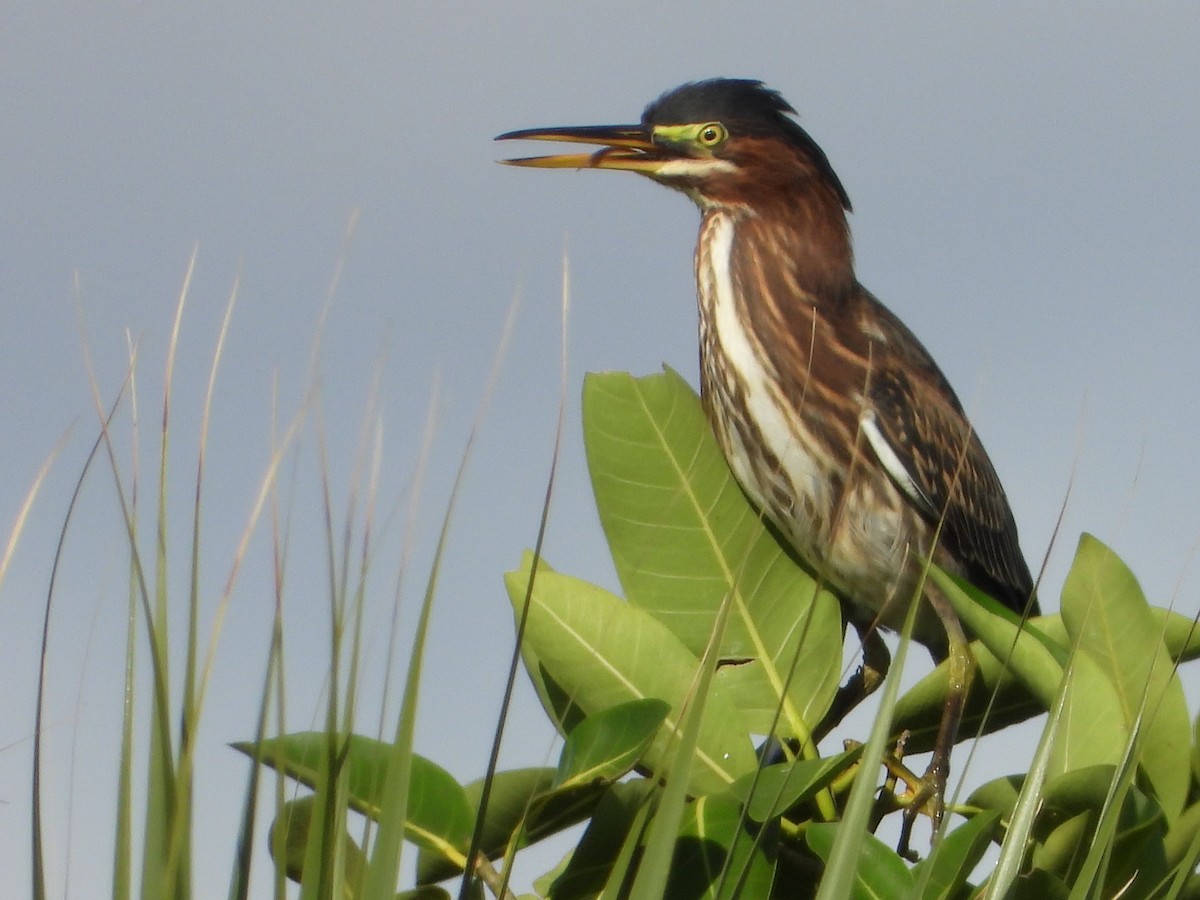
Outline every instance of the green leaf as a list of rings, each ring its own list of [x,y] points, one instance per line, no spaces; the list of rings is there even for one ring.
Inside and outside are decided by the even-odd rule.
[[[630,771],[647,749],[670,711],[670,705],[657,697],[628,701],[585,718],[568,736],[561,754],[556,779],[557,788],[600,781],[611,782]]]
[[[1098,815],[1109,792],[1115,770],[1113,766],[1097,765],[1055,776],[1047,780],[1043,791],[1042,808],[1035,833],[1038,837],[1043,837],[1064,822],[1084,813]]]
[[[1200,853],[1200,803],[1195,803],[1185,809],[1181,816],[1172,823],[1164,840],[1164,846],[1168,864],[1174,868],[1187,863],[1192,854]],[[1187,869],[1190,872],[1195,865],[1196,861],[1193,857]]]
[[[1095,766],[1063,774],[1047,781],[1034,834],[1038,841],[1033,858],[1035,867],[1046,869],[1073,886],[1076,895],[1097,896],[1114,896],[1126,882],[1136,885],[1126,896],[1150,896],[1149,888],[1167,873],[1165,846],[1166,821],[1159,803],[1135,787],[1131,788],[1119,810],[1118,824],[1107,844],[1108,858],[1095,883],[1079,877],[1089,854],[1097,840],[1096,827],[1116,773],[1114,766]]]
[[[665,768],[656,773],[665,780],[654,814],[646,829],[643,853],[630,893],[631,898],[653,900],[663,896],[667,887],[688,797],[687,786],[696,752],[701,724],[717,668],[717,656],[727,623],[730,603],[726,602],[721,605],[709,642],[701,658],[699,669],[681,718],[680,737],[672,749]]]
[[[1063,675],[1065,651],[1037,629],[1033,622],[1020,626],[1019,617],[971,585],[933,566],[929,571],[929,577],[950,601],[964,626],[999,660],[1007,660],[1010,669],[1027,691],[1037,698],[1043,710],[1051,708]]]
[[[866,834],[854,873],[851,896],[857,900],[878,900],[910,896],[915,885],[913,877],[905,862],[889,847],[871,834]],[[841,825],[837,823],[813,823],[806,829],[805,838],[810,848],[824,861],[828,864],[837,833]]]
[[[1054,874],[1042,869],[1035,869],[1017,879],[1014,891],[1008,895],[1017,898],[1037,898],[1037,900],[1067,900],[1070,892],[1066,884]]]
[[[1025,686],[980,640],[974,640],[970,646],[977,663],[976,673],[970,684],[957,739],[963,741],[985,734],[989,734],[1046,712],[1041,703]],[[907,732],[906,751],[915,754],[932,750],[944,711],[950,677],[949,660],[945,660],[919,681],[898,700],[892,733],[897,737]],[[1032,624],[1045,632],[1044,619],[1036,619]]]
[[[970,644],[979,665],[968,695],[958,738],[963,741],[978,734],[990,734],[1043,713],[1047,710],[1033,693],[977,639]],[[909,690],[899,701],[894,729],[897,735],[905,731],[910,734],[906,745],[910,753],[928,752],[932,748],[943,710],[949,676],[948,661],[944,661]],[[1161,633],[1168,653],[1172,660],[1187,661],[1200,656],[1200,628],[1195,628],[1192,618],[1156,607],[1149,608],[1156,633]],[[1051,614],[1030,620],[1031,628],[1066,653],[1070,640],[1060,614]],[[1196,754],[1194,766],[1197,779],[1200,783],[1200,754]]]
[[[1074,884],[1076,873],[1089,845],[1089,827],[1092,817],[1091,813],[1086,812],[1064,819],[1055,819],[1053,828],[1043,827],[1040,839],[1034,847],[1031,859],[1034,868],[1051,872],[1068,884]]]
[[[660,766],[670,752],[670,743],[678,738],[679,716],[697,675],[698,659],[667,629],[648,613],[587,582],[539,568],[532,594],[525,638],[543,667],[588,716],[634,699],[659,698],[671,704],[671,711],[645,755],[644,762],[652,770]],[[688,790],[693,796],[720,791],[757,764],[746,726],[722,679],[730,667],[723,667],[715,676],[707,699]],[[522,569],[505,576],[514,606],[522,601],[530,576],[531,555],[527,555]]]
[[[584,833],[561,874],[554,881],[548,896],[562,899],[593,897],[602,889],[607,881],[628,834],[640,811],[656,788],[654,783],[646,778],[612,785],[605,791],[596,808]]]
[[[959,896],[972,872],[982,857],[997,830],[1000,814],[989,810],[977,815],[947,834],[934,845],[931,855],[914,867],[913,874],[918,884],[924,884],[921,896],[924,900],[949,900]]]
[[[688,815],[681,825],[672,862],[667,897],[710,898],[769,898],[775,873],[775,831],[771,830],[756,841],[755,835],[742,828],[741,803],[729,793],[701,798],[688,806]]]
[[[555,770],[548,768],[529,768],[497,772],[493,780],[479,848],[489,860],[503,855],[515,837],[518,850],[587,819],[606,791],[603,785],[585,785],[557,790],[553,789]],[[433,883],[462,872],[462,865],[441,855],[422,850],[417,858],[417,884]],[[482,795],[483,779],[465,785],[464,793],[475,815]]]
[[[469,845],[474,815],[463,789],[449,773],[424,757],[413,753],[405,834],[409,840],[453,859],[463,859]],[[344,739],[334,737],[348,780],[349,801],[352,808],[377,820],[392,745],[355,734]],[[258,744],[248,742],[233,744],[234,748],[311,787],[315,786],[322,759],[330,752],[331,736],[321,732],[302,732],[265,740]]]
[[[994,811],[1005,821],[1009,818],[1018,799],[1023,780],[1022,775],[1008,775],[988,782],[973,791],[966,801],[966,805]]]
[[[1104,894],[1114,897],[1127,883],[1134,886],[1126,896],[1150,896],[1168,874],[1165,842],[1166,822],[1161,806],[1157,801],[1134,789],[1122,808],[1119,827],[1112,842],[1112,853],[1104,883]]]
[[[803,739],[828,708],[838,687],[842,650],[840,609],[834,595],[817,591],[814,581],[785,553],[737,485],[713,437],[697,396],[677,373],[669,371],[639,379],[623,373],[590,374],[585,382],[583,405],[585,440],[597,505],[622,586],[630,602],[654,614],[697,657],[704,650],[720,602],[731,596],[733,608],[719,656],[742,663],[726,674],[726,684],[750,730],[767,734],[776,720],[781,701],[785,701],[776,734]]]
[[[1172,659],[1181,662],[1190,661],[1200,657],[1200,629],[1196,618],[1182,615],[1153,605],[1151,612],[1157,626],[1163,635],[1164,642]]]
[[[537,657],[529,641],[523,641],[520,650],[523,664],[546,714],[561,735],[566,736],[586,718],[585,712],[576,704],[571,696],[556,682]],[[525,601],[524,595],[519,600],[513,595],[514,614],[518,621]],[[538,573],[553,571],[545,559],[538,559]]]
[[[429,885],[399,892],[396,895],[395,900],[451,900],[451,894],[443,888]]]
[[[1073,666],[1069,670],[1062,716],[1047,772],[1051,776],[1100,765],[1115,765],[1120,761],[1129,733],[1123,719],[1119,700],[1108,674],[1088,651],[1081,649],[1076,652]]]
[[[1198,716],[1195,723],[1194,732],[1194,741],[1191,754],[1191,768],[1194,781],[1200,785],[1200,716]]]
[[[811,798],[857,761],[862,747],[829,757],[775,764],[744,775],[730,788],[731,795],[748,804],[748,816],[753,822],[764,823],[778,816],[795,805]]]
[[[1114,552],[1092,536],[1082,535],[1076,556],[1063,588],[1062,616],[1070,634],[1079,639],[1079,646],[1097,662],[1101,672],[1110,680],[1121,715],[1119,722],[1105,722],[1119,736],[1126,739],[1140,716],[1139,761],[1169,819],[1175,819],[1182,810],[1188,790],[1191,727],[1182,685],[1163,644],[1161,630],[1155,623],[1136,578]]]
[[[560,734],[564,737],[573,731],[587,716],[584,712],[553,678],[529,648],[528,642],[524,642],[520,652],[527,672],[546,713]]]
[[[282,868],[290,880],[300,884],[302,879],[316,797],[310,795],[285,803],[280,810],[271,826],[268,846],[275,865]],[[359,884],[366,862],[365,853],[348,834],[343,834],[344,884],[349,885]],[[283,859],[277,857],[277,848],[282,848]]]

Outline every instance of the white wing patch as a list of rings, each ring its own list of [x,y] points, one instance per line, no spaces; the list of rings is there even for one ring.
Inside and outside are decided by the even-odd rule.
[[[867,409],[860,415],[859,424],[877,458],[893,480],[910,499],[929,515],[937,515],[937,511],[927,494],[923,491],[886,439],[880,429],[873,410]]]

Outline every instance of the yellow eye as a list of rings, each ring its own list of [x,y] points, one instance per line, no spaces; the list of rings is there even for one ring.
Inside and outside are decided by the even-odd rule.
[[[698,142],[702,145],[708,147],[715,147],[724,141],[727,137],[727,131],[718,121],[702,125],[698,132]]]

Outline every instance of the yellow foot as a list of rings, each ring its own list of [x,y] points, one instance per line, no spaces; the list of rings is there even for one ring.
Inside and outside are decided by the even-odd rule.
[[[944,814],[944,798],[948,769],[933,762],[923,776],[918,776],[904,764],[903,760],[908,733],[903,733],[891,752],[884,757],[883,763],[888,773],[875,805],[869,828],[873,833],[884,817],[898,810],[903,810],[901,834],[897,849],[898,854],[911,861],[917,861],[918,856],[910,847],[912,827],[921,814],[929,816],[936,831]]]
[[[913,782],[906,781],[908,789],[901,799],[904,806],[900,838],[897,848],[897,853],[910,861],[916,861],[919,857],[910,847],[912,828],[918,816],[924,814],[930,817],[935,833],[944,817],[947,771],[935,761],[930,766],[923,777]]]

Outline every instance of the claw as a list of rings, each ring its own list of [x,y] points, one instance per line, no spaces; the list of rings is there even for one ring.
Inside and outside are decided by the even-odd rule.
[[[909,735],[906,731],[898,739],[894,748],[882,761],[888,772],[871,823],[872,832],[886,814],[899,809],[903,810],[901,831],[896,853],[913,863],[920,858],[910,847],[913,825],[921,814],[929,816],[936,832],[944,815],[948,766],[936,756],[923,776],[918,776],[903,763],[905,745]],[[904,787],[901,792],[896,789],[901,783]]]
[[[947,781],[947,770],[935,761],[921,778],[910,784],[903,813],[900,837],[897,847],[897,854],[915,863],[919,858],[918,854],[910,848],[912,829],[918,816],[922,814],[928,815],[932,821],[934,833],[939,829],[945,810],[945,793]]]

